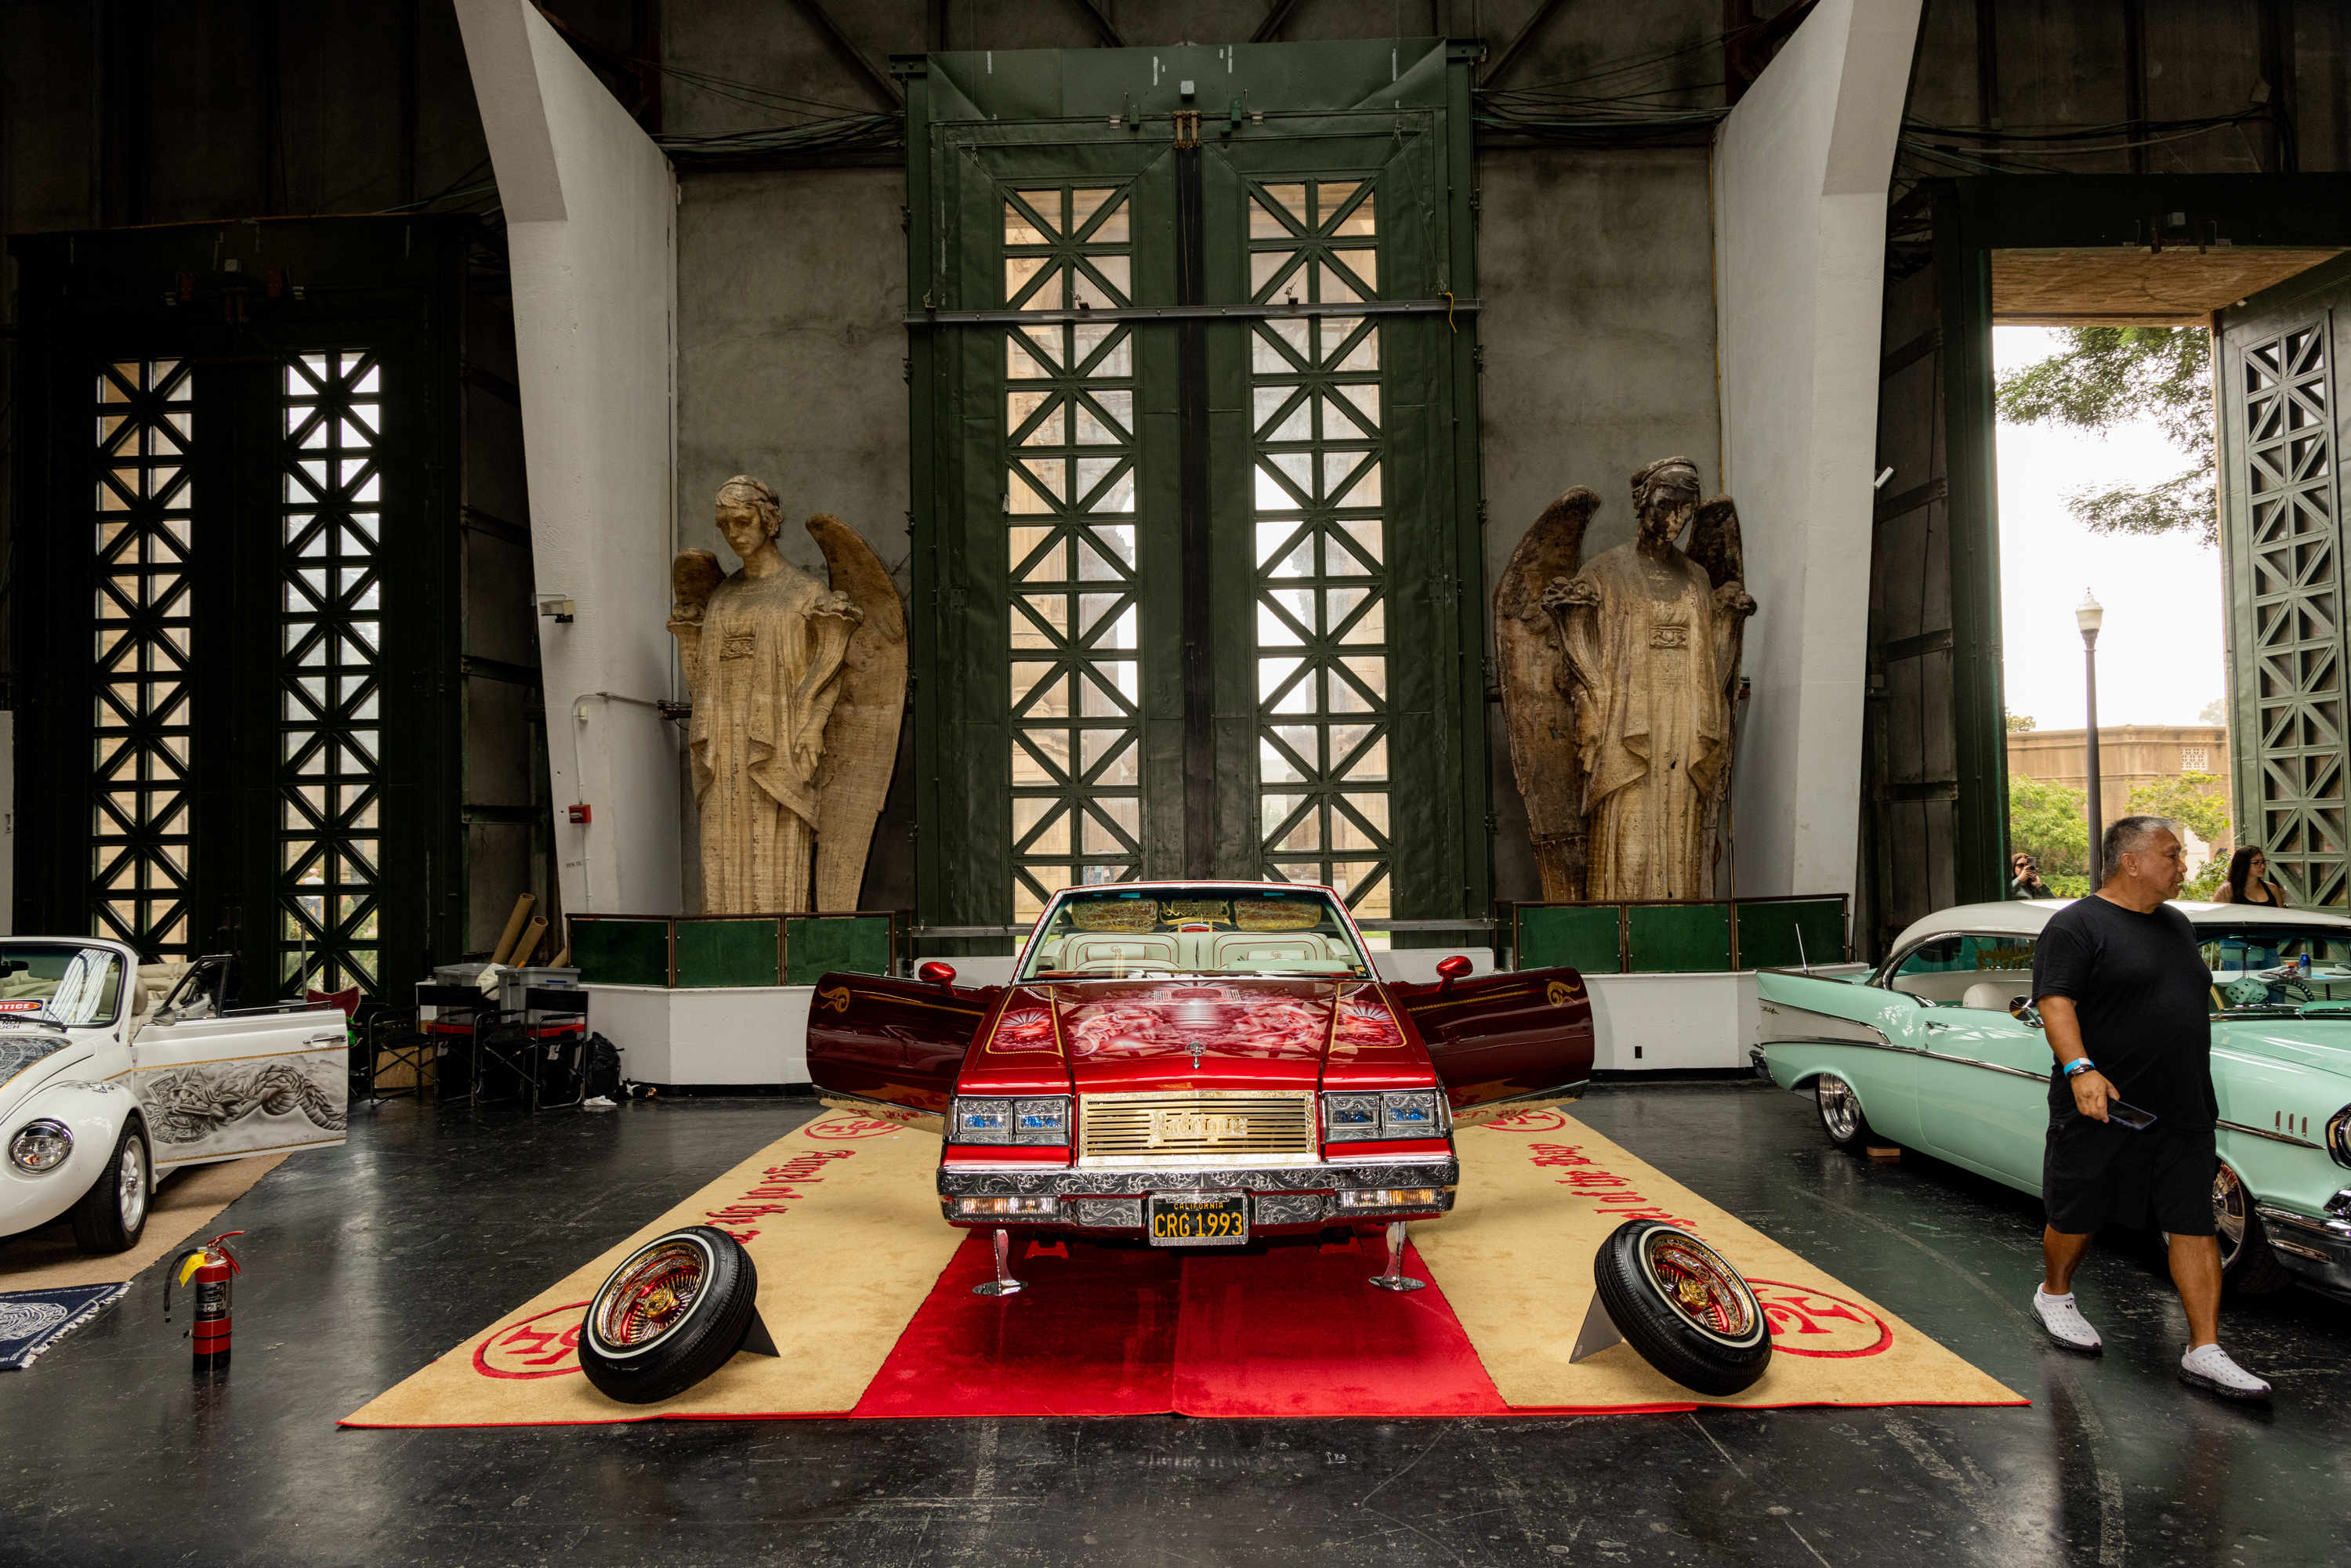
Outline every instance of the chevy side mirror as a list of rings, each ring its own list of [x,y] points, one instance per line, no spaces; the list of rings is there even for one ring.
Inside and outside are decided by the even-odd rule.
[[[2028,996],[2018,996],[2010,999],[2009,1009],[2011,1016],[2034,1029],[2044,1028],[2043,1019]]]
[[[1469,975],[1473,968],[1472,960],[1466,956],[1453,955],[1439,960],[1435,967],[1442,988],[1449,988],[1455,981]]]
[[[942,961],[933,960],[923,963],[917,970],[917,978],[923,983],[935,985],[945,988],[953,986],[956,974],[956,969],[950,965]]]

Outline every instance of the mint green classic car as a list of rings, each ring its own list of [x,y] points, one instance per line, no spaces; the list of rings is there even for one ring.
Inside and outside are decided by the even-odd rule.
[[[1953,906],[1912,925],[1874,972],[1844,979],[1784,969],[1760,973],[1760,1043],[1752,1054],[1776,1084],[1815,1099],[1826,1137],[1843,1148],[1877,1141],[1914,1148],[2038,1196],[2053,1057],[2030,997],[2034,942],[2062,900]],[[2300,1281],[2351,1300],[2351,919],[2340,913],[2180,902],[2174,904],[2196,925],[2211,974],[2212,1071],[2220,1119],[2213,1199],[2226,1279],[2236,1291],[2258,1294]]]

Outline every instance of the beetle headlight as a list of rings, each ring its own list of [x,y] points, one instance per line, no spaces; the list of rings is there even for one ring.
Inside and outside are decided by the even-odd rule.
[[[2351,1167],[2351,1106],[2346,1106],[2329,1118],[2325,1127],[2325,1141],[2329,1153],[2338,1165]]]
[[[1447,1124],[1439,1094],[1434,1091],[1374,1092],[1326,1092],[1323,1098],[1327,1141],[1333,1142],[1432,1138],[1444,1134]]]
[[[18,1131],[11,1141],[8,1152],[10,1162],[22,1170],[36,1173],[47,1172],[63,1164],[70,1155],[74,1140],[70,1129],[62,1123],[48,1118],[29,1123]]]
[[[967,1145],[1009,1145],[1066,1146],[1070,1141],[1070,1099],[1066,1096],[1029,1098],[956,1097],[948,1142]]]

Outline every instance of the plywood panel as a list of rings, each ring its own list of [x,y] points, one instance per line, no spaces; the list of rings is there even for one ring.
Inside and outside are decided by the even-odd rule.
[[[2089,249],[2011,249],[1991,251],[1994,319],[2004,324],[2064,325],[2203,325],[2214,311],[2340,254],[2328,248],[2168,247],[2155,253],[2133,246]]]

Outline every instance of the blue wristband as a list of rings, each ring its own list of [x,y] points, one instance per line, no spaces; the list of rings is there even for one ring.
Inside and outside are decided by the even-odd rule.
[[[2069,1079],[2093,1068],[2094,1064],[2090,1059],[2084,1057],[2065,1064],[2064,1068],[2064,1076]]]

